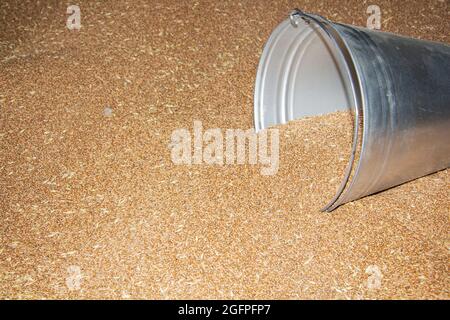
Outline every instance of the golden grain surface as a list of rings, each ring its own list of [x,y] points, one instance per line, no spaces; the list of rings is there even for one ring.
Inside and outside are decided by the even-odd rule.
[[[0,6],[0,298],[136,298],[157,299],[180,298],[287,298],[449,298],[449,169],[346,205],[328,215],[318,211],[337,181],[331,179],[343,165],[339,152],[345,150],[348,136],[337,134],[334,125],[342,126],[339,116],[302,120],[281,128],[281,163],[277,176],[263,177],[256,166],[173,166],[168,146],[172,129],[192,127],[193,120],[201,120],[206,128],[251,128],[252,122],[253,88],[256,68],[264,42],[274,28],[294,6],[320,14],[332,20],[362,26],[367,18],[365,1],[139,1],[76,1],[81,10],[81,30],[66,29],[66,1],[1,1]],[[450,42],[450,15],[447,1],[378,1],[382,11],[382,30],[432,40]]]

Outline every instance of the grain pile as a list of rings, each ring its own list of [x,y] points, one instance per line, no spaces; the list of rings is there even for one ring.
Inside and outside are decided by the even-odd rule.
[[[280,175],[294,180],[293,186],[298,185],[298,190],[292,189],[292,193],[298,195],[300,203],[309,201],[315,205],[317,210],[323,208],[334,196],[344,176],[344,172],[347,166],[351,152],[353,129],[353,118],[348,112],[336,112],[326,115],[306,118],[292,121],[287,124],[276,126],[280,130],[281,138],[280,154],[281,156]],[[292,182],[284,181],[284,185],[291,185]],[[283,189],[282,184],[278,188]]]
[[[214,166],[174,166],[168,148],[172,130],[192,127],[193,120],[201,120],[206,128],[250,128],[252,123],[252,97],[255,72],[264,41],[273,29],[294,6],[346,23],[364,25],[367,5],[358,1],[335,2],[209,1],[79,1],[83,24],[80,32],[66,30],[66,2],[2,1],[0,5],[0,223],[0,298],[332,298],[449,298],[449,169],[343,206],[329,215],[317,211],[332,194],[343,163],[340,159],[349,142],[347,134],[336,135],[335,125],[346,126],[341,114],[296,121],[280,129],[280,170],[275,176],[262,176],[257,165]],[[412,2],[407,6],[379,0],[383,15],[383,30],[439,41],[449,41],[449,14],[447,1]]]

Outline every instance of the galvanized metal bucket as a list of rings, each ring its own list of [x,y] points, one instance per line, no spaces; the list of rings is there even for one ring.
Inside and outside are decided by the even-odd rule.
[[[419,40],[388,33],[331,22],[320,16],[295,10],[272,33],[263,50],[257,73],[254,101],[254,122],[256,131],[302,117],[329,113],[351,107],[355,116],[352,150],[343,180],[335,196],[322,210],[331,211],[340,205],[443,169],[450,167],[450,46],[446,44]]]

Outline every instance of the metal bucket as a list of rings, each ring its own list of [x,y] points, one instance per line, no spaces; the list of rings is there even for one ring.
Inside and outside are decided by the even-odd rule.
[[[351,108],[355,116],[352,150],[343,180],[334,198],[324,207],[323,211],[331,211],[340,205],[446,168],[450,166],[450,45],[408,38],[389,33],[373,31],[363,28],[331,22],[320,16],[295,10],[272,33],[263,50],[256,77],[254,104],[254,122],[256,131],[278,124],[307,116],[323,114]]]

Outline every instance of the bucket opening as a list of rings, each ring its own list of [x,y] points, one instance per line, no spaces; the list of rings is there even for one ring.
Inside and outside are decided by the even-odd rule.
[[[357,105],[358,93],[355,93],[355,87],[359,88],[354,80],[356,76],[349,68],[348,53],[344,52],[342,44],[338,44],[320,23],[308,22],[299,18],[294,26],[288,18],[276,28],[267,42],[263,51],[258,69],[255,90],[254,115],[255,129],[259,131],[273,125],[283,124],[289,121],[311,116],[323,115],[339,111],[349,113],[349,130],[353,130],[353,139],[347,167],[340,178],[342,182],[337,189],[334,197],[322,210],[329,210],[347,187],[358,143],[358,132],[359,126]]]

